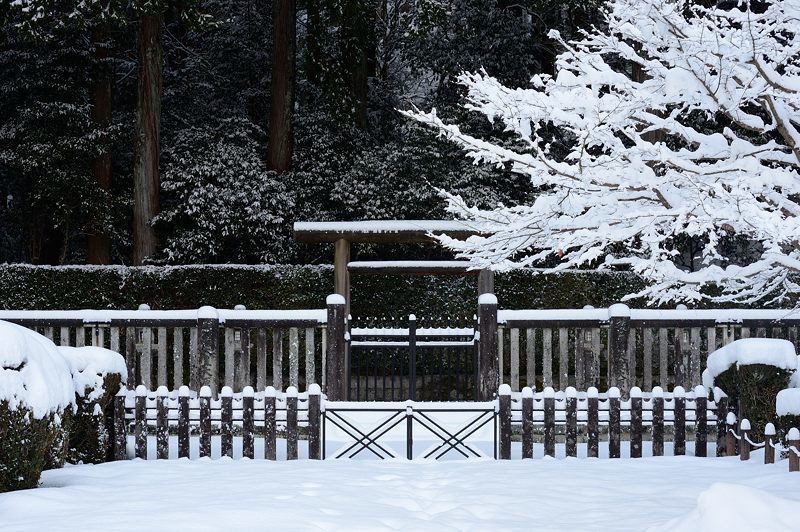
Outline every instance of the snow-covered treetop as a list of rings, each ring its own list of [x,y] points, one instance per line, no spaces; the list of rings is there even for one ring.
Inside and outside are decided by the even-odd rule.
[[[556,76],[535,75],[530,88],[507,88],[485,72],[463,74],[460,79],[468,91],[467,107],[503,124],[517,141],[501,145],[472,136],[438,118],[435,110],[404,112],[460,144],[475,161],[504,166],[528,176],[542,192],[531,205],[483,210],[471,206],[458,196],[445,194],[450,212],[470,222],[479,235],[462,240],[439,236],[439,240],[477,267],[504,270],[536,264],[561,257],[553,271],[590,265],[631,268],[651,283],[643,293],[653,302],[710,298],[720,301],[756,301],[769,294],[780,297],[800,292],[791,274],[800,271],[800,172],[800,0],[778,0],[752,8],[745,0],[732,9],[705,8],[686,1],[649,0],[611,0],[605,21],[612,34],[595,29],[576,42],[564,42],[556,31],[550,34],[566,49],[558,58]],[[681,239],[692,238],[701,244],[695,268],[681,268],[674,262]],[[750,253],[744,258],[725,245],[737,237],[750,242]],[[712,282],[724,290],[713,297],[699,290]]]

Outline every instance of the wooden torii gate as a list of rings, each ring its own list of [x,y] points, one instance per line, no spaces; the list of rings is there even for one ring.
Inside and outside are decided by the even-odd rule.
[[[437,242],[430,235],[445,234],[454,238],[463,239],[479,233],[465,222],[453,220],[368,220],[351,222],[295,222],[294,227],[295,241],[306,243],[334,243],[334,292],[345,297],[347,312],[350,308],[350,273],[383,273],[433,275],[443,274],[474,275],[478,277],[478,294],[494,293],[494,279],[493,272],[489,270],[470,270],[468,261],[396,261],[350,262],[351,245],[355,243],[396,244],[418,243],[427,244]]]

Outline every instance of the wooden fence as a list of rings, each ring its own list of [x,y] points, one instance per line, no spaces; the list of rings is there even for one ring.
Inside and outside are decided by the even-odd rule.
[[[736,416],[732,412],[727,414],[726,421],[725,454],[729,456],[739,455],[741,461],[746,461],[750,459],[752,449],[764,449],[764,464],[775,464],[776,450],[780,453],[785,453],[788,459],[788,468],[790,472],[800,472],[800,431],[796,428],[791,428],[787,433],[787,447],[783,447],[776,439],[776,429],[772,423],[768,423],[763,431],[765,438],[764,442],[754,442],[750,439],[751,427],[749,420],[743,419],[738,425],[738,430]]]

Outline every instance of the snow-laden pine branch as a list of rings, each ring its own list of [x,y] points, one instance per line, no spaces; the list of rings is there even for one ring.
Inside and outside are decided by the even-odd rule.
[[[459,197],[445,193],[451,213],[472,222],[484,235],[462,240],[440,237],[441,242],[478,267],[502,270],[539,264],[555,255],[561,258],[554,270],[597,265],[601,268],[628,267],[651,282],[643,294],[655,302],[709,298],[700,288],[714,283],[724,291],[712,299],[745,302],[800,293],[794,275],[800,272],[800,35],[800,0],[777,0],[756,12],[745,2],[730,10],[700,8],[683,1],[647,0],[612,0],[607,10],[606,32],[594,29],[577,42],[564,42],[556,32],[550,33],[565,49],[557,60],[555,77],[535,76],[530,88],[510,89],[484,72],[461,74],[460,81],[468,90],[466,107],[502,124],[517,139],[513,145],[474,137],[430,112],[408,111],[404,114],[430,126],[461,145],[476,162],[506,166],[528,176],[541,193],[531,205],[483,210],[470,206]],[[692,269],[676,266],[680,238],[702,243]],[[749,254],[734,253],[731,239],[747,239]]]

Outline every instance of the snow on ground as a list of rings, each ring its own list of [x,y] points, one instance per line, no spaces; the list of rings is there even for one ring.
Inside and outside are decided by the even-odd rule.
[[[39,489],[0,494],[0,528],[3,532],[53,530],[242,530],[265,529],[288,530],[703,530],[792,530],[800,513],[800,492],[796,488],[800,475],[788,473],[785,461],[768,467],[757,461],[741,462],[736,458],[697,458],[688,456],[638,459],[548,459],[502,461],[486,460],[438,462],[397,460],[385,461],[314,461],[278,462],[220,459],[152,461],[135,460],[97,465],[83,465],[45,472]]]

